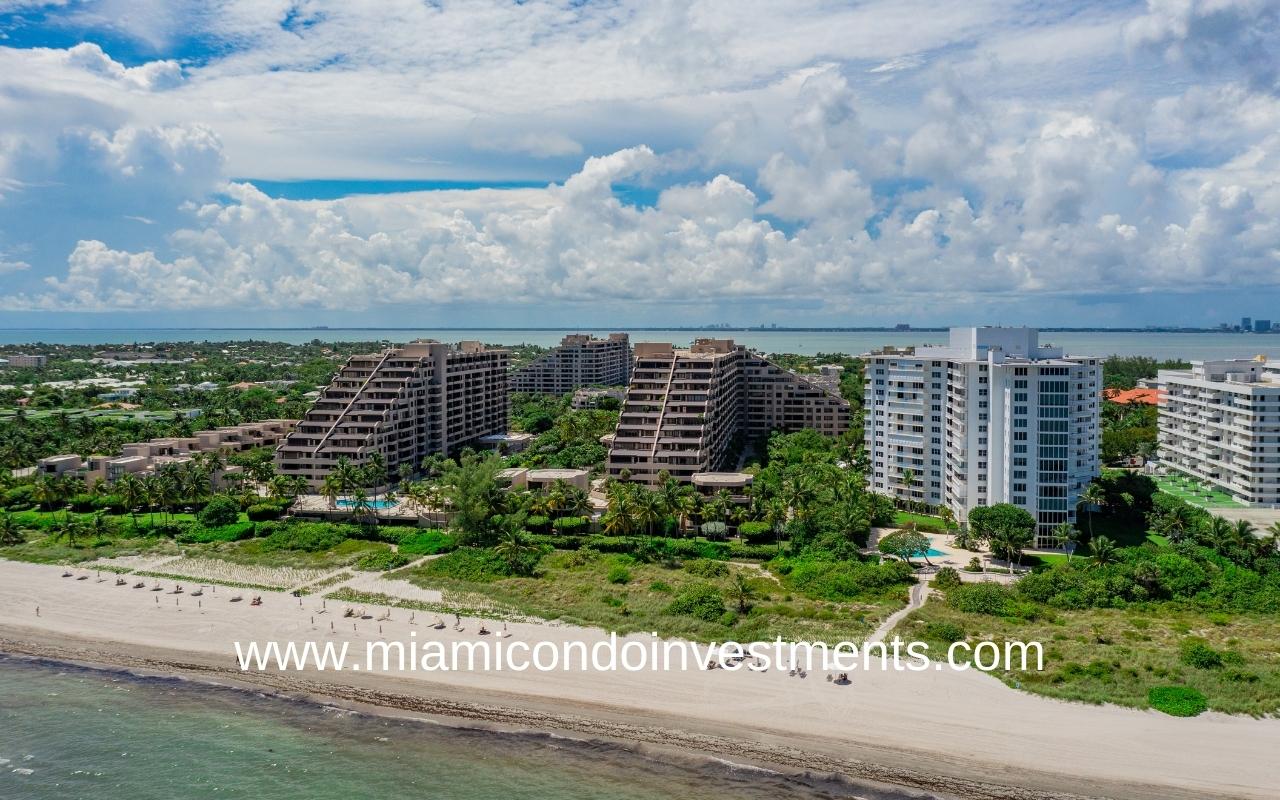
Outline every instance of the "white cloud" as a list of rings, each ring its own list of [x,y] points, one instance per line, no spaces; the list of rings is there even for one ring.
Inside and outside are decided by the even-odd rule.
[[[0,50],[0,245],[32,266],[6,273],[4,306],[55,309],[370,309],[397,303],[713,303],[720,297],[793,301],[834,312],[890,297],[933,297],[961,303],[1017,292],[1045,295],[1196,290],[1241,283],[1277,287],[1280,151],[1275,4],[1255,0],[1152,2],[1146,11],[995,0],[956,4],[881,0],[835,7],[819,3],[400,3],[157,3],[141,6],[108,0],[77,4],[69,20],[109,27],[157,50],[156,59],[129,67],[90,42],[67,49]],[[552,184],[539,190],[411,193],[314,202],[273,199],[231,177],[529,180]],[[165,55],[192,30],[214,54],[181,63]],[[653,188],[656,203],[627,206],[611,190],[618,183]]]
[[[1155,50],[1171,61],[1187,63],[1204,72],[1211,73],[1234,68],[1244,71],[1255,88],[1268,91],[1280,91],[1280,7],[1272,0],[1148,0],[1148,13],[1132,20],[1124,28],[1125,41],[1131,48]]]

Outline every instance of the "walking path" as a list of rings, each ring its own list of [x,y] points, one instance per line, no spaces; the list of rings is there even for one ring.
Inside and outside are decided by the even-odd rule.
[[[883,641],[887,634],[897,625],[899,621],[912,611],[922,606],[928,597],[930,590],[929,584],[925,582],[920,582],[911,587],[909,602],[905,607],[894,613],[884,620],[878,628],[868,637],[866,644]]]

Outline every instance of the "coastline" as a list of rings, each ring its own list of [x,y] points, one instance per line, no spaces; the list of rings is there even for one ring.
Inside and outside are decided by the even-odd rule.
[[[405,715],[508,730],[549,732],[682,752],[785,771],[843,775],[852,779],[964,798],[1024,800],[1074,800],[1084,797],[1159,799],[1274,796],[1273,776],[1267,768],[1280,722],[1213,715],[1182,721],[1149,712],[1065,703],[1018,693],[989,677],[962,673],[928,673],[917,679],[898,673],[864,673],[849,693],[812,679],[716,672],[495,675],[479,673],[420,674],[240,672],[231,659],[230,638],[297,639],[328,636],[288,594],[265,593],[262,608],[211,602],[199,609],[161,606],[137,591],[59,578],[59,568],[0,561],[0,651],[16,655],[178,677],[336,704],[380,714]],[[600,632],[550,625],[512,625],[518,638],[598,637]],[[1044,733],[1028,739],[1028,724]]]

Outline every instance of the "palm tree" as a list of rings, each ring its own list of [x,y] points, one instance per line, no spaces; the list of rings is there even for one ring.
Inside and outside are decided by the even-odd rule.
[[[660,494],[640,487],[639,492],[635,500],[635,522],[644,529],[648,535],[653,535],[654,525],[662,520],[663,501]]]
[[[124,474],[115,483],[115,490],[119,495],[124,504],[129,508],[134,529],[137,529],[137,509],[146,501],[146,488],[138,478],[131,474]]]
[[[906,468],[901,471],[900,476],[900,482],[907,492],[906,503],[913,503],[913,497],[912,493],[918,481],[916,473],[913,468]]]
[[[65,538],[69,546],[74,547],[77,539],[82,532],[80,522],[75,519],[69,518],[63,520],[56,525],[54,529],[54,533],[51,537],[51,541],[55,542]]]
[[[1242,519],[1235,522],[1233,531],[1233,535],[1235,539],[1235,544],[1251,550],[1257,539],[1254,525],[1248,521]]]
[[[88,533],[95,541],[105,538],[110,531],[111,527],[107,520],[104,512],[99,511],[95,513],[89,518],[89,522],[87,528]]]
[[[1236,530],[1233,525],[1226,520],[1216,516],[1211,518],[1203,530],[1203,534],[1213,548],[1220,553],[1224,553],[1230,546],[1236,542]]]
[[[378,489],[387,481],[387,471],[385,459],[380,451],[375,451],[369,454],[365,465],[361,472],[362,482],[372,488],[373,507],[377,508]]]
[[[1092,559],[1096,566],[1103,567],[1115,562],[1117,555],[1117,549],[1115,543],[1105,535],[1101,535],[1090,539],[1089,545]]]
[[[1267,529],[1268,537],[1264,540],[1269,546],[1269,551],[1272,555],[1280,551],[1280,521],[1272,523]]]
[[[321,494],[326,500],[330,509],[336,508],[338,499],[343,494],[343,489],[339,475],[336,471],[331,471],[323,480],[321,488]]]
[[[375,526],[377,523],[377,517],[373,512],[374,508],[363,488],[356,488],[351,494],[349,507],[355,519],[360,520],[367,520],[372,513]]]
[[[950,506],[943,505],[938,508],[938,517],[942,520],[944,528],[948,530],[954,527],[955,521],[955,515]]]
[[[733,572],[733,579],[729,587],[729,595],[735,600],[739,613],[746,613],[750,608],[750,603],[757,595],[750,583],[741,571]]]
[[[1075,526],[1068,522],[1062,522],[1054,530],[1054,537],[1061,542],[1068,555],[1068,563],[1070,563],[1075,547],[1079,540],[1080,532]]]
[[[358,470],[346,456],[340,456],[335,463],[335,466],[331,473],[334,479],[340,495],[347,495],[358,485]]]
[[[4,513],[0,515],[0,546],[10,546],[24,543],[25,539],[17,523],[9,513]]]
[[[526,556],[538,550],[536,546],[528,542],[520,531],[514,529],[510,529],[503,532],[499,540],[493,547],[493,552],[507,562],[508,566],[513,574],[526,574],[530,571],[526,562]]]
[[[47,512],[63,497],[63,490],[59,480],[55,477],[47,475],[40,475],[32,485],[31,497]]]
[[[796,470],[784,478],[782,485],[782,496],[796,517],[801,518],[807,517],[811,505],[816,502],[817,494],[817,489],[808,471]]]
[[[1096,482],[1091,482],[1085,489],[1081,495],[1079,502],[1088,506],[1088,524],[1090,537],[1093,538],[1093,521],[1095,509],[1106,505],[1107,500],[1106,493],[1102,486]]]

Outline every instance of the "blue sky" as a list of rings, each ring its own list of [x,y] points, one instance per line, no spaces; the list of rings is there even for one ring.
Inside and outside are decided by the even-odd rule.
[[[1011,322],[1063,325],[1207,324],[1266,314],[1280,295],[1280,9],[1266,0],[1059,3],[989,0],[943,5],[909,0],[870,2],[386,2],[0,0],[0,326],[171,325],[658,325],[712,322],[844,325]]]

